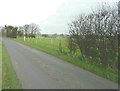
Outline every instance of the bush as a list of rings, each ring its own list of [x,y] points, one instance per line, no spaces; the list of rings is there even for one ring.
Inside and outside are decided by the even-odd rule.
[[[76,20],[71,22],[73,23],[69,24],[69,32],[71,37],[69,41],[72,41],[73,39],[77,42],[73,42],[76,43],[78,45],[80,50],[81,50],[82,58],[86,60],[92,60],[91,62],[97,65],[101,66],[101,65],[106,68],[116,71],[118,71],[118,33],[118,29],[120,18],[118,17],[118,13],[117,8],[111,8],[104,5],[97,11],[92,13],[84,16],[83,15],[79,15],[81,16]],[[70,46],[72,45],[70,43],[69,45],[71,48],[68,49],[72,50],[74,49]]]

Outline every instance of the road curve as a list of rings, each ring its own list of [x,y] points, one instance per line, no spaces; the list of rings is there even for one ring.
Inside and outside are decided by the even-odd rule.
[[[117,89],[118,87],[118,85],[117,84],[105,79],[94,74],[90,72],[84,70],[69,63],[63,61],[57,58],[42,52],[38,51],[34,49],[9,39],[3,39],[3,42],[5,45],[11,58],[12,64],[22,85],[22,88],[25,89]]]

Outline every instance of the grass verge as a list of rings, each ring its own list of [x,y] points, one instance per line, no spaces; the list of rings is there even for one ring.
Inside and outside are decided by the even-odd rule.
[[[94,73],[95,74],[99,75],[100,76],[108,79],[117,83],[118,81],[118,74],[111,71],[107,69],[100,67],[97,66],[86,61],[82,60],[80,60],[80,58],[69,56],[63,53],[61,53],[55,48],[51,48],[53,47],[49,45],[51,44],[47,44],[47,45],[45,44],[49,42],[48,41],[45,43],[43,43],[44,40],[38,42],[40,43],[36,43],[35,40],[29,39],[31,40],[22,41],[24,40],[17,38],[19,39],[14,40],[19,42],[21,43],[36,49],[40,51],[42,51],[46,53],[50,54],[59,58],[65,61],[73,64],[79,66],[79,67],[87,70]]]
[[[2,88],[2,43],[0,43],[0,91]],[[0,42],[1,42],[1,41],[0,40]]]
[[[4,45],[2,47],[2,89],[21,89],[22,87],[19,81],[13,68],[11,63],[10,58],[6,49]]]

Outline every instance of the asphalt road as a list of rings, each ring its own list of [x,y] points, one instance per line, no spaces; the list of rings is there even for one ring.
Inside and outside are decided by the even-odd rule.
[[[23,89],[117,89],[118,87],[118,85],[117,84],[105,79],[98,76],[90,72],[84,70],[71,64],[61,60],[57,58],[42,52],[38,51],[34,49],[24,45],[8,39],[3,39],[3,42],[5,45],[11,58],[12,63],[15,70],[20,81],[22,85]]]

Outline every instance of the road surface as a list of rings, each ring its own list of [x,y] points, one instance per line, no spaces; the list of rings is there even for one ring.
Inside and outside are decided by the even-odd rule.
[[[55,57],[42,52],[38,51],[34,49],[9,39],[3,39],[3,42],[5,45],[11,58],[12,64],[22,85],[23,89],[117,89],[118,87],[118,85],[117,84],[105,79],[98,76],[90,72],[84,70],[71,64],[61,60]]]

